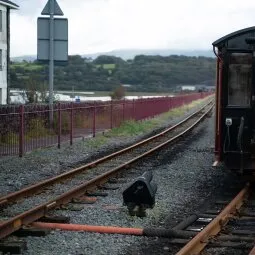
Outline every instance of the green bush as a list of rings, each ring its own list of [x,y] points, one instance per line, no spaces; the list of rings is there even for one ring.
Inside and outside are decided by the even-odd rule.
[[[66,134],[70,132],[70,114],[71,113],[67,112],[62,111],[61,114],[61,132],[62,134]],[[53,118],[53,127],[56,134],[58,134],[59,125],[59,121],[58,112],[55,112]]]
[[[61,115],[61,130],[62,134],[65,134],[70,133],[70,113],[68,112],[62,112]]]
[[[41,118],[30,119],[28,126],[28,130],[25,134],[25,135],[27,139],[32,138],[42,137],[45,136],[50,135],[50,130],[46,127],[45,122],[45,120]]]
[[[87,117],[84,113],[80,112],[76,114],[75,113],[74,120],[74,126],[77,128],[84,128],[88,127],[88,121],[89,123],[88,118],[89,120],[88,115]]]
[[[18,144],[19,142],[19,134],[15,133],[11,131],[9,133],[8,131],[5,135],[1,135],[0,138],[0,143],[5,144]]]

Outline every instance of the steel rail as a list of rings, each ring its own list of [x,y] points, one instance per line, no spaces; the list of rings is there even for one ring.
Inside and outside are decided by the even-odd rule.
[[[13,203],[20,199],[37,193],[46,187],[69,178],[82,172],[92,168],[105,161],[113,158],[118,155],[120,155],[132,150],[133,149],[149,142],[175,129],[199,113],[207,106],[212,103],[212,100],[194,113],[188,116],[183,120],[175,125],[167,129],[162,132],[139,142],[126,148],[101,158],[89,163],[77,168],[71,170],[54,177],[44,180],[33,185],[31,185],[16,192],[11,193],[4,196],[0,197],[0,206],[3,206],[9,203]]]
[[[249,253],[249,255],[255,255],[255,245]]]
[[[182,255],[199,254],[206,246],[209,242],[209,239],[213,237],[218,234],[221,230],[223,226],[225,226],[231,217],[231,215],[235,214],[237,210],[241,207],[250,190],[250,185],[248,182],[245,186],[238,194],[224,209],[216,218],[212,221],[200,232],[177,253],[175,254],[178,255]]]
[[[255,255],[255,245],[253,248],[249,253],[249,255]]]
[[[78,186],[48,202],[42,204],[31,209],[8,220],[0,223],[0,239],[5,237],[16,231],[22,227],[23,225],[27,225],[46,215],[49,210],[53,209],[62,205],[70,202],[73,198],[82,196],[83,195],[97,186],[105,183],[109,178],[113,176],[121,170],[125,169],[125,167],[135,162],[151,153],[181,137],[196,126],[200,122],[204,119],[207,114],[211,111],[214,105],[212,105],[196,122],[187,129],[174,137],[150,150],[128,161],[123,164],[108,171]],[[199,110],[202,111],[206,106]]]

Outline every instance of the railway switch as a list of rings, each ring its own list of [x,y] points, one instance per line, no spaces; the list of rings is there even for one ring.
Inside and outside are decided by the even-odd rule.
[[[143,217],[146,216],[146,209],[149,208],[153,208],[155,203],[155,195],[157,190],[157,186],[154,182],[153,184],[152,181],[153,176],[151,171],[146,171],[143,175],[139,177],[126,188],[123,193],[123,204],[127,206],[129,211],[130,215],[135,216]]]

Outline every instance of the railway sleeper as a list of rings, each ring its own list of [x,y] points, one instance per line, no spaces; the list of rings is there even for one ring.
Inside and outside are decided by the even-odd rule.
[[[126,178],[110,178],[108,181],[109,184],[120,184],[127,183],[127,182]]]
[[[255,236],[255,230],[234,230],[230,232],[234,235],[240,235],[251,236]]]
[[[172,228],[175,230],[183,230],[185,229],[193,223],[198,219],[198,216],[195,214],[194,214],[190,216],[176,225],[176,226]]]
[[[254,238],[252,237],[243,236],[229,235],[221,235],[219,236],[218,236],[214,239],[217,240],[224,241],[239,242],[252,242],[252,243],[254,242]]]
[[[225,247],[237,249],[250,249],[254,247],[253,243],[241,242],[222,241],[210,241],[207,246],[208,248],[213,247]]]
[[[236,227],[237,226],[246,227],[244,226],[250,227],[254,227],[255,225],[255,219],[251,220],[246,219],[248,220],[241,219],[243,220],[236,219],[232,219],[228,222],[228,226]]]
[[[213,241],[209,240],[207,244],[207,248],[225,248],[242,249],[246,249],[248,250],[252,248],[253,247],[253,243],[252,242],[248,243],[244,242],[240,242],[222,241]],[[181,246],[185,245],[190,242],[190,239],[173,238],[175,239],[169,239],[169,243],[177,245],[181,245]]]
[[[84,209],[85,208],[81,205],[79,204],[67,203],[69,204],[62,205],[58,208],[55,209],[62,210],[76,211],[80,211]]]
[[[0,255],[1,253],[6,254],[22,254],[27,250],[27,246],[26,242],[22,240],[17,241],[7,240],[3,240],[5,241],[0,241]]]
[[[97,202],[97,198],[95,197],[83,196],[85,197],[81,197],[72,199],[72,203],[75,204],[93,204]]]
[[[103,185],[98,186],[99,189],[102,190],[116,190],[120,188],[119,185],[105,184]]]
[[[15,236],[20,237],[34,236],[32,237],[43,237],[51,233],[51,231],[47,229],[42,229],[27,227],[23,227],[21,228],[12,234]]]
[[[69,223],[70,221],[70,217],[64,216],[47,216],[49,215],[45,216],[39,219],[38,221],[43,222],[60,223]]]
[[[175,238],[189,238],[189,239],[195,236],[198,233],[191,231],[180,230],[170,229],[152,228],[146,228],[143,230],[143,234],[146,236],[150,236],[152,237],[156,236],[158,237]]]
[[[88,192],[86,195],[90,197],[107,197],[108,195],[108,193],[107,192],[95,191],[93,192]]]
[[[255,217],[255,213],[252,211],[244,210],[246,211],[244,211],[241,213],[243,217],[244,216],[251,217]]]

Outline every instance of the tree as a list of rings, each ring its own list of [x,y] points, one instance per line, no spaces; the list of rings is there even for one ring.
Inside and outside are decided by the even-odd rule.
[[[110,95],[113,100],[115,99],[118,100],[123,99],[125,96],[125,89],[121,84],[119,87],[115,88],[115,89]]]
[[[36,89],[37,91],[37,82],[34,77],[29,77],[31,78],[27,79],[25,86],[26,88],[24,92],[24,96],[27,98],[23,98],[27,101],[32,104],[33,103],[38,103],[38,95]]]
[[[77,90],[102,91],[112,91],[121,84],[131,84],[130,91],[173,91],[178,84],[214,84],[215,76],[215,59],[206,57],[192,57],[173,55],[165,57],[157,56],[138,55],[132,60],[125,61],[118,57],[103,55],[98,57],[93,61],[77,55],[75,56],[69,56],[69,62],[64,66],[56,66],[55,71],[55,81],[54,88],[57,90],[71,90],[74,85]],[[37,83],[36,90],[38,90],[38,86],[44,82],[48,82],[48,65],[43,66],[37,62],[24,64],[14,63],[11,67],[11,88],[27,88],[27,81],[31,76]],[[211,81],[210,83],[204,81]]]
[[[45,82],[42,82],[38,81],[38,77],[36,77],[35,75],[28,78],[25,83],[25,89],[22,94],[23,99],[28,103],[30,104],[34,103],[43,102],[45,103],[47,100],[47,96],[46,94],[47,90],[47,86]]]
[[[122,59],[118,57],[105,55],[100,55],[102,56],[99,56],[92,62],[97,65],[110,64],[122,64],[126,62]]]

